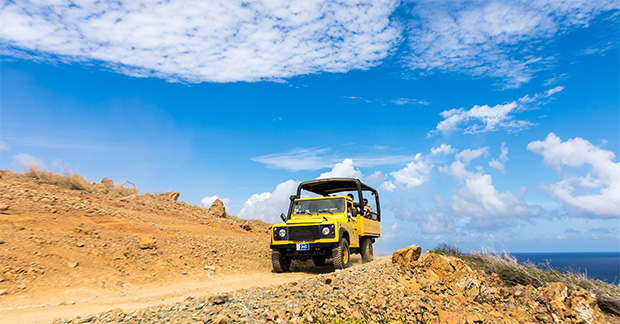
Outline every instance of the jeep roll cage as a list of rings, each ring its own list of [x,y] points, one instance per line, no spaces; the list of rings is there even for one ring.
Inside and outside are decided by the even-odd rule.
[[[358,193],[359,202],[353,204],[356,207],[362,207],[363,195],[363,191],[370,191],[375,197],[377,220],[380,221],[380,208],[378,192],[373,188],[363,183],[359,179],[353,178],[329,178],[325,179],[321,179],[308,181],[300,183],[297,189],[296,195],[291,195],[290,198],[291,202],[286,220],[290,219],[292,211],[292,207],[295,200],[300,198],[303,190],[322,196],[328,196],[335,193],[350,191],[354,191]]]

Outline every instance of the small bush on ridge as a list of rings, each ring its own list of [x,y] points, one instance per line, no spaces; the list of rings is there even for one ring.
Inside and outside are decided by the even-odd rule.
[[[73,190],[79,190],[94,193],[100,193],[109,195],[115,197],[123,197],[139,193],[137,187],[129,188],[125,187],[126,181],[119,185],[108,186],[101,184],[91,182],[80,175],[75,173],[67,172],[64,176],[54,172],[38,170],[36,165],[30,165],[27,172],[24,175],[40,182],[57,186],[63,188]]]

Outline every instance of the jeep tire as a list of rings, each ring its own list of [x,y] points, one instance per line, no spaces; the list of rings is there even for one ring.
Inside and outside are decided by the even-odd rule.
[[[363,238],[361,244],[361,254],[363,263],[365,263],[369,262],[373,260],[373,253],[372,240],[369,238]]]
[[[281,251],[273,250],[272,253],[272,265],[275,272],[280,273],[286,272],[290,270],[291,261],[290,259],[283,256],[280,252]]]
[[[350,259],[350,254],[349,245],[347,240],[343,238],[340,241],[338,245],[332,249],[332,253],[333,263],[335,269],[344,269],[348,267]]]

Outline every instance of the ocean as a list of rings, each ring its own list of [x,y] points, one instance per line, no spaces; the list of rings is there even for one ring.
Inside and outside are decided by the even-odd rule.
[[[544,269],[547,262],[553,268],[561,272],[571,272],[584,274],[591,279],[597,279],[612,284],[618,285],[620,282],[620,252],[566,252],[562,253],[510,253],[521,262],[530,261]]]

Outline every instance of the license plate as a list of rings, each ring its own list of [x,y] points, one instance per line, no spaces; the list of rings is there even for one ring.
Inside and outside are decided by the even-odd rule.
[[[309,243],[299,243],[301,244],[296,244],[296,250],[299,251],[309,251]]]

